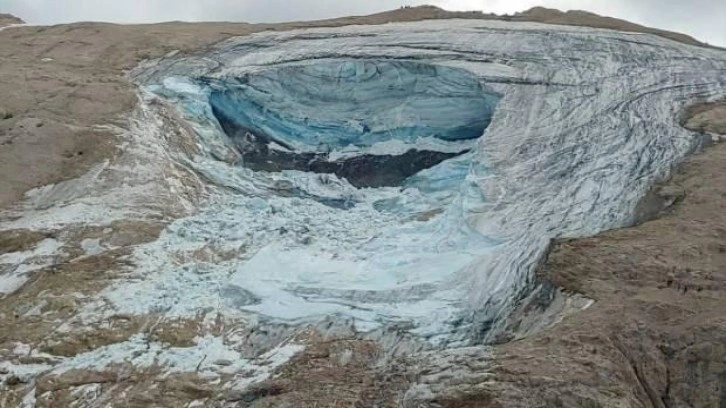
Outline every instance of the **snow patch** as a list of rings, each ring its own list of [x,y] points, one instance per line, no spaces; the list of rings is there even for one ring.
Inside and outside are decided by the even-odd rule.
[[[209,335],[197,338],[194,347],[170,347],[160,343],[148,341],[143,334],[136,334],[127,341],[106,346],[65,359],[62,363],[53,368],[52,373],[58,375],[71,370],[92,370],[101,371],[113,365],[129,364],[136,368],[161,367],[166,374],[174,373],[195,372],[207,377],[224,374],[235,375],[234,387],[244,387],[266,379],[277,368],[285,363],[296,354],[304,349],[304,346],[296,344],[284,344],[254,359],[246,358],[221,338]]]
[[[53,265],[56,258],[61,255],[58,252],[61,245],[57,240],[48,238],[38,243],[34,249],[25,251],[7,253],[0,256],[0,271],[5,271],[0,274],[0,298],[13,293],[25,284],[30,278],[29,273]]]

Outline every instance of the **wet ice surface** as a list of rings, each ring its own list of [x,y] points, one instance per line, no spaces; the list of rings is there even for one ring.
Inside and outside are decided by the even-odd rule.
[[[149,63],[135,74],[143,87],[175,103],[198,133],[204,153],[190,165],[221,189],[199,213],[171,224],[158,241],[137,249],[135,274],[103,293],[117,311],[135,313],[161,312],[184,316],[209,307],[274,321],[295,323],[316,322],[331,315],[354,319],[360,331],[404,322],[413,332],[436,342],[484,341],[531,283],[533,270],[552,238],[588,235],[629,224],[633,208],[651,183],[667,174],[671,166],[695,148],[699,139],[676,124],[680,107],[694,98],[714,98],[726,91],[726,54],[721,51],[692,47],[651,36],[583,28],[452,20],[269,33],[228,40],[201,55],[171,58]],[[324,153],[327,161],[366,155],[399,155],[411,149],[467,153],[418,171],[395,187],[357,188],[339,177],[302,171],[255,171],[216,160],[238,144],[224,133],[214,109],[221,109],[254,132],[264,134],[269,150]],[[370,67],[389,67],[409,85],[412,66],[462,75],[456,79],[502,96],[497,105],[473,94],[464,94],[467,109],[455,108],[452,94],[467,87],[439,87],[423,82],[424,89],[442,93],[436,105],[419,104],[416,91],[399,100],[386,97],[386,93],[345,84],[348,97],[332,94],[337,87],[297,78],[296,73],[340,72],[366,76]],[[232,254],[211,262],[184,255],[201,250]],[[482,139],[471,139],[473,129],[483,129],[492,118]],[[243,91],[222,97],[230,85]],[[463,125],[457,129],[450,128],[448,118]],[[481,112],[480,121],[471,121],[473,111]],[[325,109],[324,96],[336,103]]]

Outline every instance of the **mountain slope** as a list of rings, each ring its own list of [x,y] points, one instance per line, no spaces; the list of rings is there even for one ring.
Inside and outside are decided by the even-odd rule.
[[[431,6],[401,9],[362,17],[352,17],[321,21],[272,25],[235,23],[170,23],[142,26],[125,26],[91,23],[45,27],[16,28],[0,37],[0,44],[5,62],[0,90],[15,97],[0,104],[0,110],[11,119],[0,122],[4,134],[20,143],[3,150],[1,162],[21,166],[23,161],[16,162],[17,157],[30,155],[49,138],[59,141],[60,149],[42,152],[48,166],[28,172],[5,171],[11,178],[0,182],[0,206],[14,202],[28,189],[77,176],[93,163],[110,154],[107,144],[88,143],[88,138],[105,140],[98,132],[90,129],[70,131],[54,118],[45,118],[48,114],[63,115],[69,97],[80,91],[83,99],[98,102],[79,106],[70,105],[73,118],[77,118],[82,127],[105,122],[114,117],[128,112],[134,98],[120,74],[141,59],[160,56],[171,50],[190,50],[211,44],[231,35],[242,35],[269,30],[286,30],[298,28],[358,24],[382,24],[390,22],[448,18],[477,18],[594,26],[639,32],[651,32],[689,44],[702,45],[689,37],[671,34],[581,12],[563,13],[547,9],[536,8],[515,16],[484,15],[480,13],[450,12]],[[51,124],[46,128],[30,129],[14,125],[24,118],[36,118]],[[92,64],[89,72],[78,72],[74,69],[80,64]],[[5,14],[7,23],[15,24],[23,20]],[[83,157],[71,155],[70,151],[78,152],[81,145],[86,147]],[[17,36],[32,36],[27,42],[18,45]],[[53,64],[43,63],[42,58],[53,58]]]
[[[336,28],[345,24],[455,16],[430,7],[359,18],[273,26],[217,23],[128,26],[88,23],[51,27],[18,27],[0,31],[0,89],[3,94],[0,145],[5,210],[0,214],[0,274],[2,281],[0,351],[1,405],[20,406],[22,399],[39,406],[99,405],[118,397],[137,405],[189,406],[366,406],[653,406],[717,404],[726,386],[722,382],[724,323],[716,311],[723,309],[721,186],[723,148],[718,144],[688,160],[672,180],[647,195],[648,186],[719,129],[719,106],[708,104],[687,111],[683,122],[704,136],[679,128],[679,110],[692,101],[716,100],[724,94],[724,52],[645,36],[591,29],[475,20]],[[501,263],[518,261],[509,280],[469,279],[462,286],[484,295],[500,282],[515,282],[523,291],[505,299],[515,300],[539,284],[541,291],[513,305],[512,319],[486,319],[494,304],[481,296],[454,296],[422,284],[412,291],[354,287],[315,287],[310,275],[289,273],[312,258],[295,251],[284,269],[260,262],[251,279],[244,266],[283,245],[344,249],[328,265],[341,265],[348,253],[364,256],[371,232],[393,220],[380,215],[379,208],[407,208],[419,197],[409,196],[403,206],[366,207],[366,196],[390,192],[357,191],[334,179],[292,174],[251,175],[224,134],[209,129],[204,86],[244,85],[242,74],[268,73],[275,81],[250,82],[262,101],[280,101],[275,82],[304,95],[308,105],[323,86],[300,79],[311,73],[358,80],[388,72],[409,75],[448,96],[472,76],[503,97],[475,154],[487,168],[469,167],[488,203],[475,194],[443,209],[418,208],[390,225],[416,225],[461,219],[454,209],[470,211],[467,217],[432,230],[440,245],[430,246],[419,236],[375,248],[386,252],[405,245],[422,257],[457,246],[458,227],[472,224],[522,252],[496,258]],[[478,306],[449,333],[470,347],[439,349],[420,339],[416,318],[446,320],[447,303],[427,310],[425,301],[433,298]],[[596,237],[558,241],[535,276],[528,274],[552,237],[580,236],[649,219],[661,217],[634,228],[606,232]],[[326,302],[335,308],[330,317],[314,323],[281,322],[267,317],[303,312]],[[332,109],[320,113],[324,125],[370,135],[378,122],[340,123]],[[400,93],[427,109],[440,101],[401,85]],[[368,333],[355,332],[372,310],[394,320],[382,328],[374,320]],[[399,115],[377,114],[406,136],[406,109]],[[325,153],[355,159],[361,151],[324,146]],[[282,116],[278,124],[312,123],[313,108],[300,121]],[[351,284],[321,268],[323,283]],[[557,19],[561,14],[536,9],[530,18]],[[426,140],[425,148],[447,152],[452,146]],[[404,298],[417,307],[407,308],[385,306]],[[417,64],[381,64],[381,60],[417,60]],[[353,88],[347,101],[367,100]],[[507,343],[492,347],[480,346],[482,339]],[[412,271],[430,280],[425,264]],[[608,188],[595,189],[586,181],[595,179]],[[433,81],[426,73],[444,63]],[[220,98],[214,106],[223,107],[235,98]],[[395,87],[384,74],[378,86]],[[399,284],[404,273],[383,283]],[[284,77],[269,71],[282,65]],[[449,193],[433,197],[446,204]],[[353,201],[360,213],[346,212]],[[406,260],[389,263],[390,271]],[[305,70],[284,68],[308,64]]]
[[[20,19],[10,14],[6,14],[0,13],[0,28],[6,26],[17,24],[24,24],[23,20]]]

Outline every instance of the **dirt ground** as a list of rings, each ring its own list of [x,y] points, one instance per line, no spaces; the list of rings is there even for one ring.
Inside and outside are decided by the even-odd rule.
[[[13,15],[0,13],[0,28],[6,26],[16,24],[22,24],[23,22],[24,21],[14,16]]]
[[[596,301],[593,306],[534,336],[495,347],[491,355],[478,349],[449,363],[469,366],[474,377],[438,376],[436,393],[427,396],[422,406],[469,407],[617,407],[726,406],[726,226],[726,147],[715,134],[726,134],[726,103],[698,105],[684,113],[683,125],[711,136],[715,144],[684,163],[668,182],[654,188],[654,194],[677,196],[658,218],[632,228],[606,233],[596,237],[555,243],[548,259],[540,270],[540,277],[569,293],[578,293]],[[653,33],[690,44],[703,45],[688,36],[652,29],[583,12],[561,12],[539,8],[506,18],[476,13],[450,13],[430,6],[317,22],[274,25],[234,23],[174,23],[130,26],[90,23],[42,27],[14,27],[0,31],[0,172],[0,208],[16,205],[27,190],[83,175],[93,164],[120,153],[116,137],[105,125],[126,126],[126,117],[137,102],[134,90],[123,74],[144,59],[160,57],[174,50],[189,52],[235,35],[312,26],[370,24],[438,18],[484,18],[582,25]],[[220,395],[194,378],[173,378],[160,382],[148,382],[149,373],[132,373],[122,378],[115,374],[84,373],[39,385],[63,402],[71,387],[95,382],[109,388],[128,383],[132,394],[138,396],[133,406],[147,406],[156,400],[162,406],[175,406],[195,400],[227,401],[242,406],[396,406],[408,386],[426,376],[400,361],[382,361],[375,345],[338,339],[314,343],[275,379],[244,395]],[[118,225],[118,231],[128,243],[113,253],[62,267],[77,272],[69,281],[62,270],[0,302],[3,331],[0,342],[22,335],[28,343],[42,344],[48,332],[40,322],[15,320],[13,312],[44,290],[58,291],[56,304],[47,306],[61,319],[75,311],[74,300],[61,292],[77,284],[90,296],[103,286],[130,246],[153,239],[162,225]],[[2,231],[0,253],[18,251],[48,237],[43,233]],[[70,355],[93,342],[112,342],[107,332],[72,342],[73,350],[49,350]],[[0,15],[0,27],[19,22],[5,15]],[[77,240],[95,235],[97,231],[80,231]],[[21,397],[12,396],[0,402],[14,404]],[[39,406],[54,406],[52,401],[40,401]],[[478,359],[488,361],[479,368]]]

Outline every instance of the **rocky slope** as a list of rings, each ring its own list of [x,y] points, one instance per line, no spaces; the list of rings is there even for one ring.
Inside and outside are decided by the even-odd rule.
[[[0,403],[10,406],[102,406],[121,398],[137,406],[430,406],[708,406],[724,402],[722,297],[721,202],[722,149],[718,143],[688,160],[672,178],[643,199],[641,219],[660,217],[633,228],[605,233],[593,238],[557,242],[538,273],[539,294],[523,302],[498,340],[518,339],[499,346],[439,350],[424,346],[399,326],[365,337],[353,332],[351,324],[329,321],[299,330],[283,324],[260,324],[246,316],[225,315],[218,306],[200,308],[196,315],[171,315],[163,308],[137,313],[103,308],[121,299],[109,287],[126,280],[143,282],[146,272],[136,270],[140,253],[148,264],[201,265],[200,277],[237,257],[241,247],[229,247],[212,236],[203,245],[180,245],[176,239],[201,224],[196,220],[168,229],[172,221],[198,212],[199,205],[218,195],[217,187],[250,189],[231,173],[227,180],[191,159],[207,150],[192,123],[168,100],[136,90],[150,75],[135,73],[135,86],[122,74],[142,60],[166,55],[165,62],[192,61],[210,51],[209,45],[230,36],[319,25],[334,25],[473,16],[419,7],[359,18],[275,26],[235,24],[170,24],[131,27],[102,24],[11,28],[0,32],[0,89],[3,93],[0,148],[4,177],[0,184],[3,211],[0,244],[4,296],[0,302],[4,330],[0,337],[0,374],[4,383]],[[701,98],[716,99],[719,82],[703,73],[718,67],[724,55],[647,36],[644,44],[623,47],[663,47],[688,62],[706,51],[708,58],[696,76],[671,73],[652,86],[678,95],[678,104],[644,104],[633,113],[658,112],[643,129],[668,122],[665,131],[701,140],[677,128],[677,108],[698,97],[677,87],[698,82]],[[723,105],[706,103],[687,110],[682,121],[688,127],[704,134],[704,140],[719,141]],[[596,16],[536,9],[518,17],[561,23],[616,24]],[[454,21],[450,29],[498,30],[507,27],[527,37],[525,26],[493,26]],[[293,38],[298,53],[321,39],[318,31]],[[156,283],[149,295],[163,297],[176,276]],[[253,45],[287,35],[268,33],[247,41]],[[576,37],[578,29],[550,28],[564,38]],[[661,158],[660,144],[654,143],[648,153]],[[237,160],[232,153],[216,157],[229,164]],[[504,92],[524,84],[498,84]],[[384,29],[404,32],[414,27],[392,26]],[[587,77],[575,75],[558,79],[575,82]],[[340,36],[320,42],[335,47]],[[620,29],[646,30],[617,22]],[[671,151],[687,154],[688,143]],[[441,52],[439,48],[421,49],[421,54]],[[360,49],[366,49],[366,36],[361,35]],[[446,59],[457,60],[458,47]],[[515,75],[500,70],[499,79]],[[26,193],[27,189],[58,183]],[[502,154],[492,146],[488,154]]]
[[[580,10],[572,10],[564,12],[559,10],[541,7],[535,7],[526,11],[508,15],[487,14],[479,12],[451,12],[431,6],[414,7],[363,17],[350,18],[360,22],[380,24],[382,22],[405,21],[415,21],[423,19],[447,19],[451,18],[480,19],[522,22],[536,22],[550,24],[581,26],[585,26],[623,31],[654,34],[677,41],[693,45],[705,46],[705,44],[687,35],[635,24],[624,20],[603,16]]]
[[[23,20],[20,19],[10,14],[6,14],[0,13],[0,28],[6,26],[18,24],[24,24]]]
[[[596,300],[596,306],[565,320],[554,328],[522,341],[504,345],[495,352],[499,364],[493,381],[481,384],[482,392],[461,396],[450,406],[463,406],[465,401],[487,398],[504,406],[614,406],[693,407],[722,406],[726,401],[724,380],[726,328],[720,312],[724,307],[726,249],[724,245],[724,166],[726,147],[718,143],[686,161],[667,182],[654,187],[654,193],[674,203],[655,219],[633,228],[605,233],[596,237],[556,242],[540,273],[541,278],[568,292],[579,293]],[[714,103],[687,110],[684,122],[689,128],[706,133],[715,140],[726,133],[723,117],[724,104]]]

